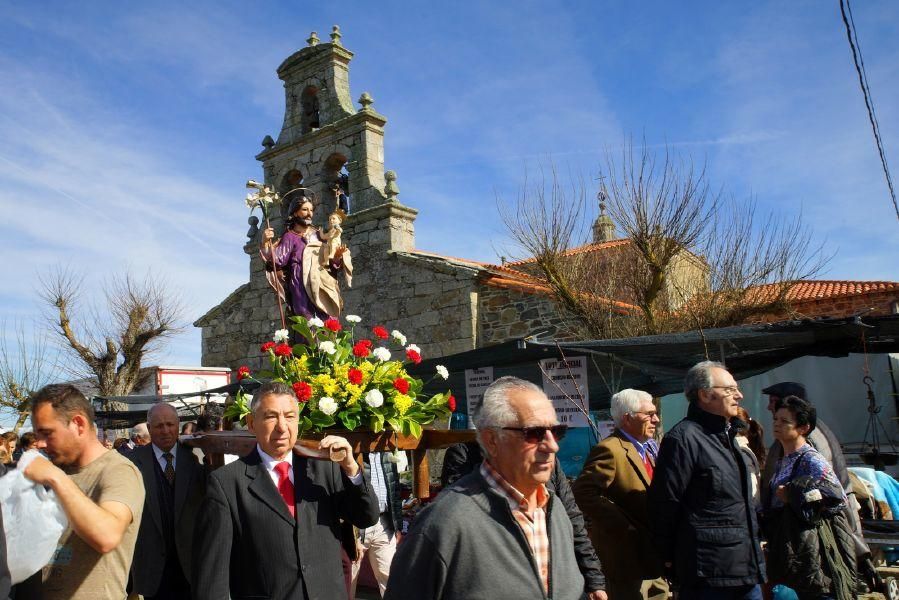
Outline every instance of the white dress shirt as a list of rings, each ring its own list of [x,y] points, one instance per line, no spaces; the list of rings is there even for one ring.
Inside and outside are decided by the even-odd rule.
[[[163,455],[165,452],[154,444],[152,444],[153,451],[157,461],[159,464],[163,472],[165,472],[167,462]],[[177,470],[176,460],[177,462],[177,448],[178,446],[177,441],[168,452],[172,454],[172,465],[173,469]]]

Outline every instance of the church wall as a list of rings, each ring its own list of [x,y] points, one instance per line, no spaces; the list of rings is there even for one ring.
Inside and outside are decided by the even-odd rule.
[[[479,296],[479,328],[478,347],[489,346],[539,333],[539,338],[552,338],[560,340],[574,339],[566,327],[566,320],[555,303],[548,296],[528,291],[497,287],[481,284]]]

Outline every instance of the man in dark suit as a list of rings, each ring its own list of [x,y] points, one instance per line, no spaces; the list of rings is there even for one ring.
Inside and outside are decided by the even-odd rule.
[[[661,561],[655,553],[650,539],[647,494],[655,461],[654,446],[650,444],[659,421],[657,410],[649,393],[626,388],[611,398],[611,414],[616,426],[614,432],[592,449],[580,475],[572,486],[577,503],[590,523],[590,538],[601,559],[606,575],[608,600],[664,600],[668,595],[668,584],[661,578],[663,571]]]
[[[191,561],[195,520],[205,494],[205,473],[190,449],[177,443],[179,422],[175,408],[168,404],[156,404],[146,414],[151,444],[138,446],[126,455],[137,465],[141,473],[146,491],[144,514],[148,516],[141,521],[132,566],[133,589],[147,600],[159,599],[188,600],[190,596]]]
[[[210,476],[205,500],[196,523],[193,568],[194,599],[211,600],[251,598],[346,600],[347,590],[342,571],[339,535],[340,517],[360,528],[368,527],[378,522],[379,512],[376,496],[353,457],[348,441],[340,436],[326,436],[319,445],[332,460],[308,459],[293,451],[298,432],[298,408],[293,389],[284,383],[272,382],[261,385],[254,396],[247,419],[248,428],[256,435],[257,447],[246,456],[213,472]]]

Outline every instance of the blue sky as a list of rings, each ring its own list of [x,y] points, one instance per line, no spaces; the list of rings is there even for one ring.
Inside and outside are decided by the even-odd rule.
[[[879,166],[836,0],[799,2],[592,2],[315,3],[303,2],[60,2],[4,3],[0,32],[0,202],[5,218],[0,225],[4,285],[0,292],[0,313],[7,325],[41,316],[35,293],[38,275],[59,264],[86,273],[88,297],[113,270],[155,271],[185,297],[191,322],[246,281],[244,181],[262,176],[254,157],[265,134],[277,137],[283,114],[283,91],[274,69],[315,30],[326,40],[332,24],[341,25],[344,45],[355,53],[350,78],[353,98],[370,91],[378,111],[387,116],[386,168],[397,170],[402,202],[421,210],[416,224],[418,248],[492,262],[507,240],[496,214],[495,197],[511,203],[525,172],[550,157],[562,170],[593,178],[605,149],[618,147],[626,136],[672,146],[707,164],[710,178],[739,200],[755,196],[763,209],[789,216],[801,210],[807,223],[835,254],[826,278],[899,280],[899,229]],[[855,17],[888,156],[899,178],[899,3],[882,0],[855,3]],[[153,361],[169,364],[200,364],[199,332],[190,327]]]

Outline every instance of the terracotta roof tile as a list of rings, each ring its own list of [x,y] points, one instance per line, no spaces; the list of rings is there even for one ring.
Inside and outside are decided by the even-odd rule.
[[[812,302],[820,300],[859,295],[883,292],[895,291],[899,292],[899,282],[877,281],[862,281],[815,280],[799,282],[793,285],[787,295],[787,300],[791,302]],[[761,293],[774,290],[774,283],[760,286],[756,289]]]

